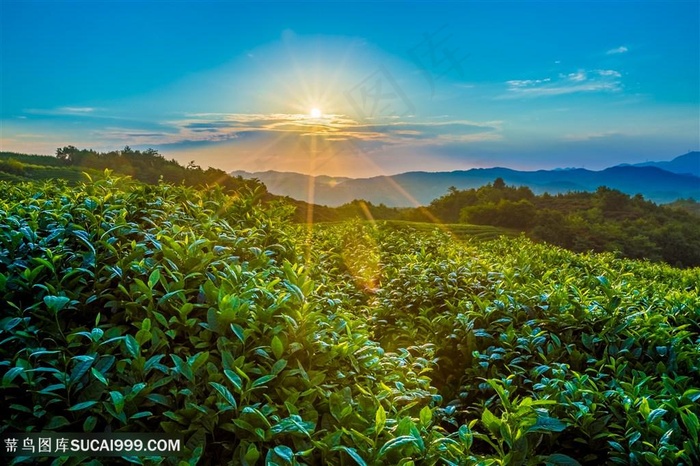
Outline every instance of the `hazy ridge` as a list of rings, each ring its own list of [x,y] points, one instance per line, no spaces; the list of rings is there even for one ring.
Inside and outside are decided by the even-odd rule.
[[[667,162],[647,162],[635,165],[620,165],[597,171],[582,169],[523,171],[499,167],[446,172],[408,172],[391,176],[382,176],[355,179],[346,177],[312,176],[297,173],[270,171],[249,173],[244,171],[233,171],[231,175],[258,179],[263,182],[271,193],[330,206],[338,206],[356,199],[364,199],[376,204],[382,203],[394,207],[404,207],[427,204],[446,193],[451,186],[461,189],[477,188],[500,177],[508,184],[528,186],[536,193],[562,193],[572,191],[593,191],[602,185],[631,195],[641,194],[648,199],[661,204],[683,198],[700,198],[700,152],[691,152]],[[313,198],[309,197],[309,188],[313,182]]]

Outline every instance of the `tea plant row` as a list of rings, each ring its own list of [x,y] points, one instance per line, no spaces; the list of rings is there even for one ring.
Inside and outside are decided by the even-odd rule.
[[[617,259],[608,255],[579,255],[519,238],[476,243],[457,241],[447,232],[422,232],[361,223],[316,227],[289,223],[293,209],[282,203],[262,204],[260,189],[227,196],[220,188],[198,189],[165,184],[149,185],[110,176],[71,187],[61,182],[31,183],[0,182],[0,389],[4,400],[1,432],[165,432],[185,435],[186,453],[183,457],[126,458],[131,462],[150,464],[415,464],[691,464],[699,462],[700,339],[700,271]],[[65,464],[98,463],[94,458],[64,458]]]

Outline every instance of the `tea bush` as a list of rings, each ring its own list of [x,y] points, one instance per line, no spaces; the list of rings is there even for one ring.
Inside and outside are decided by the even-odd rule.
[[[357,222],[311,227],[288,222],[293,209],[283,203],[261,204],[262,189],[251,187],[229,196],[219,188],[197,189],[166,184],[145,185],[126,178],[107,177],[70,187],[63,182],[0,183],[0,390],[4,399],[1,432],[163,432],[183,434],[187,449],[183,457],[126,458],[131,462],[149,464],[340,464],[344,465],[443,464],[698,464],[700,327],[699,271],[617,259],[610,255],[579,255],[519,238],[473,243],[458,241],[448,234]],[[59,458],[55,464],[98,463],[92,458]]]

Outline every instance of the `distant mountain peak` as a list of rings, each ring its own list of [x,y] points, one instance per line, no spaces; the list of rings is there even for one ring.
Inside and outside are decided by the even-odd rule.
[[[679,156],[669,161],[654,162],[654,161],[639,163],[630,165],[625,164],[619,166],[651,167],[655,167],[670,172],[678,174],[687,174],[700,177],[700,151],[692,151]]]
[[[522,171],[499,167],[441,172],[414,171],[390,176],[377,176],[369,178],[313,177],[301,174],[270,171],[246,174],[262,181],[271,193],[328,206],[337,206],[359,199],[394,207],[406,207],[429,204],[433,200],[446,194],[451,186],[461,189],[476,188],[492,182],[497,178],[502,178],[507,185],[528,186],[536,193],[548,192],[552,194],[574,191],[594,191],[602,185],[632,195],[641,194],[646,198],[656,202],[669,202],[682,198],[700,198],[700,177],[685,173],[676,173],[663,166],[639,164],[643,166],[632,165],[611,167],[599,172],[580,168],[557,170]],[[234,176],[245,172],[233,172]],[[314,190],[308,189],[313,184]]]

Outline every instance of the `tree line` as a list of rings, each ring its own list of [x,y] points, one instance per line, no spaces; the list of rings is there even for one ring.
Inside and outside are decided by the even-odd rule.
[[[233,177],[222,170],[210,167],[205,170],[191,161],[186,167],[174,160],[167,160],[156,149],[135,150],[127,146],[123,149],[106,152],[100,152],[90,149],[79,149],[73,146],[67,146],[56,150],[56,159],[65,165],[101,170],[109,169],[117,173],[127,175],[144,182],[153,184],[161,181],[189,186],[220,185],[229,190],[237,190],[246,186],[254,189],[267,191],[265,186],[257,180],[244,179],[240,177]]]
[[[700,266],[700,220],[697,213],[699,204],[693,199],[680,200],[670,205],[658,205],[638,195],[630,196],[617,190],[601,186],[594,192],[573,192],[553,195],[547,194],[535,195],[530,188],[523,186],[508,186],[499,178],[479,188],[460,190],[452,186],[446,194],[434,200],[427,207],[411,208],[393,208],[357,200],[334,209],[326,208],[314,217],[314,221],[337,220],[356,217],[383,220],[436,221],[449,224],[460,223],[495,226],[521,231],[534,240],[543,241],[578,252],[616,252],[624,257],[666,262],[672,265],[687,267]],[[304,214],[298,219],[304,221]]]

